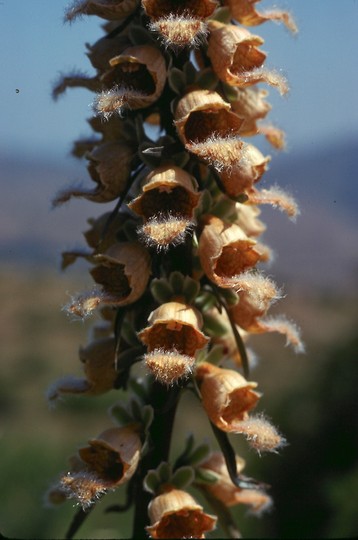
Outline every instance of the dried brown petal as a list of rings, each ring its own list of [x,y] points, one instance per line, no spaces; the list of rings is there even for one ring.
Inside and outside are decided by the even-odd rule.
[[[250,86],[259,82],[265,82],[273,86],[277,87],[282,94],[286,93],[288,89],[285,79],[277,73],[261,68],[266,58],[266,54],[257,48],[265,42],[261,37],[252,34],[244,28],[242,28],[232,25],[225,25],[213,20],[209,25],[211,31],[209,40],[208,53],[212,63],[213,68],[217,76],[224,82],[233,86],[243,87]]]
[[[246,26],[256,26],[270,20],[277,22],[282,22],[291,32],[296,33],[298,29],[294,20],[290,13],[286,11],[278,9],[274,9],[263,12],[258,12],[255,7],[255,4],[261,0],[225,0],[225,4],[229,7],[231,13],[234,19]]]
[[[116,21],[127,17],[136,10],[140,0],[74,0],[72,7],[66,9],[65,20],[72,21],[79,16],[84,15],[94,15],[103,18],[103,19]]]
[[[89,446],[80,449],[79,454],[81,458],[87,465],[90,471],[103,481],[104,485],[110,488],[120,485],[129,480],[136,470],[139,461],[142,444],[137,427],[133,426],[128,426],[124,427],[117,427],[108,429],[103,432],[96,438],[89,441]]]
[[[250,144],[243,144],[237,162],[233,161],[233,164],[231,168],[227,170],[223,170],[220,175],[221,180],[226,192],[229,196],[236,197],[242,193],[246,193],[251,189],[253,185],[259,181],[264,173],[267,169],[269,161],[271,160],[270,156],[265,156],[254,146]]]

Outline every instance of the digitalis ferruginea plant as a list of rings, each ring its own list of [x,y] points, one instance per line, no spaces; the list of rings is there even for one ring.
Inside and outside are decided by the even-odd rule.
[[[109,410],[109,423],[94,439],[89,426],[89,442],[76,452],[46,495],[53,505],[73,499],[80,505],[66,536],[72,537],[96,503],[105,501],[107,493],[125,489],[128,502],[110,507],[112,511],[124,512],[134,505],[132,538],[201,538],[218,526],[223,536],[240,537],[229,508],[244,503],[257,515],[273,505],[265,485],[240,474],[246,463],[232,448],[232,437],[260,453],[278,452],[287,442],[261,409],[260,383],[252,373],[254,354],[249,350],[251,334],[279,332],[297,353],[304,351],[298,328],[284,317],[267,314],[272,305],[283,297],[281,290],[264,270],[273,252],[260,239],[267,226],[259,217],[262,205],[270,204],[294,219],[300,213],[294,199],[278,186],[260,186],[271,161],[260,143],[279,151],[285,147],[285,133],[267,120],[270,110],[267,85],[285,94],[289,87],[278,71],[265,67],[264,39],[252,27],[278,20],[293,32],[298,31],[291,15],[279,9],[264,11],[256,8],[260,0],[76,0],[65,11],[65,22],[92,15],[102,21],[103,36],[86,50],[94,72],[89,77],[74,73],[62,76],[53,89],[54,99],[71,87],[83,87],[92,93],[93,117],[88,121],[96,136],[75,141],[73,155],[87,160],[88,184],[62,190],[52,201],[55,207],[77,196],[98,204],[112,204],[100,217],[89,219],[90,228],[84,234],[84,247],[63,252],[62,267],[67,268],[79,258],[85,259],[93,284],[92,289],[74,294],[65,308],[70,315],[82,319],[94,316],[92,338],[78,350],[80,362],[74,375],[61,376],[49,388],[48,399],[52,406],[69,395],[96,400],[96,396],[121,390],[121,398]],[[182,447],[170,449],[178,403],[185,392],[193,393],[214,435],[211,447],[192,435]],[[208,509],[196,500],[195,488],[204,496]],[[197,421],[194,411],[190,422]]]

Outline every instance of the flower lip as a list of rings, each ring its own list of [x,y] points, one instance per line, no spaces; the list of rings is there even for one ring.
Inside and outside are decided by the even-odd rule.
[[[191,357],[195,356],[196,351],[204,347],[208,343],[208,338],[201,332],[202,320],[200,313],[191,306],[178,302],[169,302],[162,305],[151,313],[148,319],[149,326],[145,328],[139,333],[139,337],[147,347],[149,353],[156,349],[161,349],[168,351],[175,349],[180,353]]]

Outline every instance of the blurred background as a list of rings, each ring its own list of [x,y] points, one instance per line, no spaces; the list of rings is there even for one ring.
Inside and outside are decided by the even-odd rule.
[[[239,529],[245,537],[330,538],[355,536],[358,530],[356,495],[358,490],[357,323],[357,298],[358,240],[357,223],[358,189],[357,185],[358,117],[357,96],[358,4],[356,0],[335,1],[284,0],[278,5],[293,12],[301,32],[294,38],[281,26],[270,23],[252,30],[265,38],[264,50],[268,52],[267,66],[278,69],[290,80],[290,94],[283,98],[270,88],[271,113],[269,119],[288,133],[288,151],[279,154],[260,141],[253,141],[272,156],[270,168],[260,185],[278,184],[292,193],[300,203],[301,213],[295,225],[275,209],[265,209],[262,216],[268,227],[264,240],[275,250],[276,258],[268,271],[287,293],[274,311],[285,313],[301,326],[308,354],[296,357],[278,336],[261,336],[251,340],[260,361],[252,374],[263,394],[261,407],[286,436],[290,444],[278,455],[259,457],[249,451],[241,439],[232,442],[247,461],[246,474],[272,485],[271,493],[275,501],[275,510],[258,520],[237,508]],[[75,71],[94,73],[85,54],[85,43],[94,43],[102,34],[99,19],[85,18],[72,25],[63,25],[64,2],[4,0],[0,3],[1,112],[0,131],[1,198],[0,227],[1,286],[0,471],[3,499],[0,509],[0,533],[17,538],[62,538],[76,509],[70,501],[58,509],[43,508],[43,493],[65,467],[68,455],[110,424],[105,409],[117,399],[116,394],[90,399],[69,399],[50,412],[45,399],[46,390],[53,380],[68,373],[81,374],[77,352],[79,345],[85,345],[90,324],[70,321],[61,309],[71,294],[85,289],[92,284],[84,266],[76,265],[63,274],[58,270],[62,250],[83,245],[82,232],[87,229],[86,219],[112,209],[113,205],[96,206],[78,199],[56,210],[51,210],[51,200],[58,190],[75,181],[89,182],[85,164],[70,156],[72,140],[91,134],[85,119],[90,117],[92,96],[87,90],[72,90],[55,104],[50,98],[51,86],[60,74]],[[103,514],[108,501],[99,504],[80,531],[77,537],[106,538],[130,537],[130,519],[117,514]],[[178,418],[177,445],[182,446],[187,429],[197,430],[196,424],[189,428]],[[111,501],[123,500],[124,493],[109,496]],[[203,436],[210,432],[203,417]],[[196,406],[185,400],[182,408]],[[273,5],[263,0],[262,9]]]

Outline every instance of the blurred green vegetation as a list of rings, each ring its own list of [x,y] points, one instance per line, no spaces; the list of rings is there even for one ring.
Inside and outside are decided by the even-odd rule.
[[[271,485],[275,506],[273,511],[258,519],[247,514],[245,507],[234,510],[238,525],[244,537],[326,538],[354,536],[358,530],[358,515],[356,511],[356,495],[358,487],[358,411],[356,404],[358,381],[357,356],[358,340],[353,337],[356,329],[356,297],[315,295],[306,291],[297,291],[279,307],[301,325],[307,346],[307,356],[297,357],[283,346],[280,336],[257,336],[251,343],[261,359],[250,380],[257,380],[264,395],[260,406],[280,429],[290,444],[278,455],[257,456],[240,437],[230,437],[236,449],[247,461],[246,474]],[[71,500],[57,508],[45,508],[43,502],[46,490],[66,468],[68,457],[92,437],[111,425],[106,409],[120,397],[115,391],[97,398],[68,398],[51,411],[45,401],[45,391],[52,381],[66,374],[81,375],[81,369],[77,352],[80,345],[85,345],[92,322],[70,322],[60,308],[69,300],[66,291],[75,292],[84,288],[81,275],[63,275],[9,267],[2,271],[0,285],[4,318],[1,326],[2,362],[0,385],[0,442],[1,448],[0,475],[3,494],[0,510],[0,533],[14,538],[62,538],[78,508]],[[112,504],[125,502],[125,487],[106,496],[90,514],[77,534],[76,538],[128,538],[131,534],[132,514],[105,513],[105,509]],[[198,403],[188,393],[180,405],[175,426],[174,455],[183,449],[186,434],[191,431],[199,438],[213,440],[208,422]],[[220,538],[223,533],[219,529],[209,537]]]

